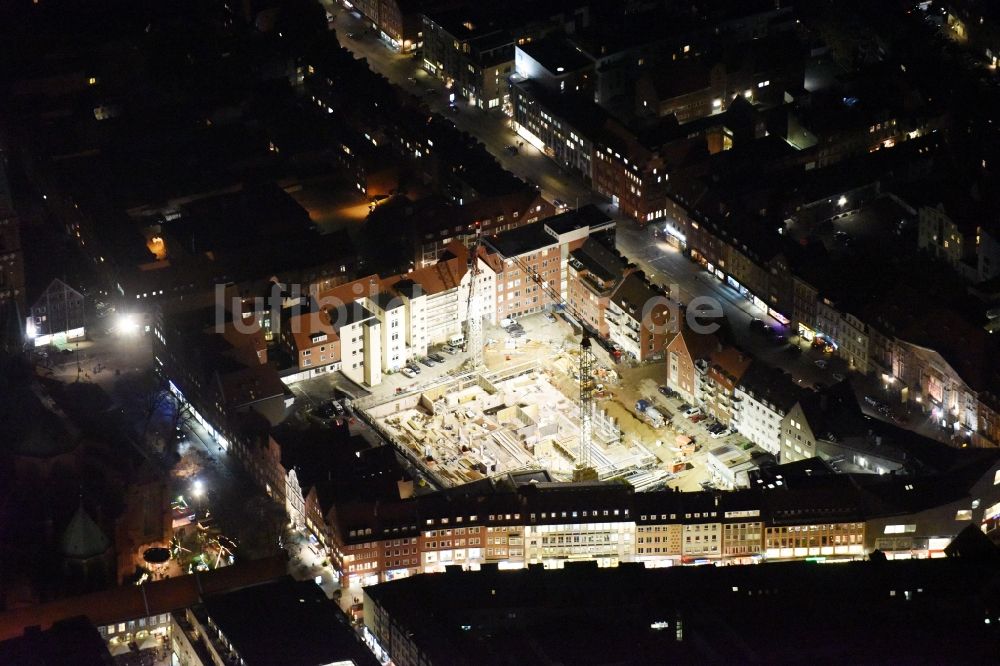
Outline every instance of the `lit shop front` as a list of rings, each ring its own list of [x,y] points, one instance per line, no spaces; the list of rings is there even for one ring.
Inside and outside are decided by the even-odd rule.
[[[790,320],[780,312],[769,306],[767,302],[738,281],[734,276],[725,273],[722,269],[710,262],[695,249],[691,249],[691,258],[705,268],[707,272],[733,289],[749,302],[784,326],[790,325]]]

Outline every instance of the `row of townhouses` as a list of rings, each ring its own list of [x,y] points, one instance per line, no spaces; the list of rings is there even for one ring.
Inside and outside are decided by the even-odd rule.
[[[496,563],[501,568],[519,568],[538,563],[554,569],[577,560],[593,560],[603,567],[638,561],[652,567],[705,562],[732,563],[813,558],[830,560],[859,558],[878,548],[892,557],[937,557],[956,534],[969,524],[980,524],[984,531],[994,532],[1000,512],[1000,468],[990,455],[937,477],[906,480],[894,477],[832,475],[813,478],[804,469],[756,488],[741,491],[688,493],[668,492],[634,493],[624,486],[602,483],[560,484],[511,478],[505,482],[489,481],[475,487],[397,501],[340,503],[327,514],[333,558],[348,582],[366,585],[419,573],[443,571],[450,564],[475,569],[485,563]]]

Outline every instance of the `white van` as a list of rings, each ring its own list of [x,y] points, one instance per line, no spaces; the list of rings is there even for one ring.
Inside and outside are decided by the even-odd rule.
[[[452,347],[462,347],[465,343],[465,338],[463,334],[460,333],[451,335],[448,339],[448,344]]]
[[[662,428],[665,424],[665,420],[662,414],[654,407],[648,407],[644,414],[649,424],[656,428]]]

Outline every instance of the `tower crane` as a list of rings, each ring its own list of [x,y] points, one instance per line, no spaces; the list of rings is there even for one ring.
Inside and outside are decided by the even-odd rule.
[[[470,363],[474,372],[482,369],[484,365],[484,353],[483,328],[482,321],[484,313],[480,312],[481,299],[477,297],[478,293],[480,272],[478,255],[481,245],[480,226],[478,221],[475,226],[475,241],[469,252],[467,267],[470,278],[470,282],[467,309],[467,332],[468,346],[471,351]]]
[[[590,334],[584,324],[584,320],[575,309],[532,268],[516,257],[510,260],[521,269],[526,277],[536,284],[551,301],[571,314],[580,324],[582,331],[582,339],[580,345],[579,374],[580,440],[576,468],[574,472],[574,480],[593,480],[598,477],[592,463],[592,453],[593,394],[596,384],[593,377],[593,355]],[[481,240],[477,224],[475,244],[469,255],[469,270],[471,274],[471,281],[469,293],[468,320],[469,344],[472,351],[473,370],[479,370],[483,364],[482,314],[479,310],[480,300],[474,297],[478,286],[478,256]]]

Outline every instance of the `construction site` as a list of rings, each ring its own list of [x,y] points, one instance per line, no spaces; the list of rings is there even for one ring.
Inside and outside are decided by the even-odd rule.
[[[571,481],[579,467],[592,468],[598,479],[624,478],[639,490],[664,484],[671,475],[661,469],[658,457],[642,443],[623,436],[616,420],[599,408],[593,410],[588,461],[581,457],[581,405],[563,391],[579,385],[579,351],[573,347],[559,352],[542,363],[531,361],[492,371],[471,372],[409,394],[399,396],[364,409],[379,431],[411,458],[438,487],[450,487],[509,472],[544,469],[556,480]],[[603,390],[602,378],[613,371],[594,369],[595,391]]]

